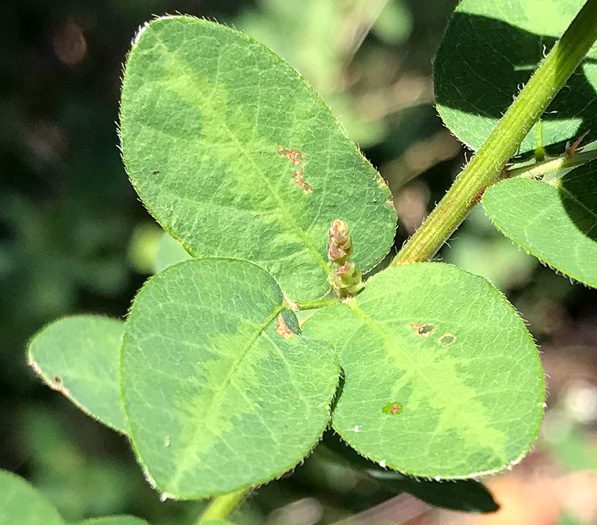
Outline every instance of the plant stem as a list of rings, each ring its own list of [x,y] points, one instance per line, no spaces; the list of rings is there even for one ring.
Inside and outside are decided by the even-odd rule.
[[[531,165],[513,169],[506,170],[504,174],[504,178],[540,178],[548,174],[556,172],[561,170],[575,167],[586,163],[597,158],[597,149],[591,151],[581,152],[576,154],[571,157],[566,156],[562,156],[531,164]]]
[[[457,178],[444,197],[390,264],[397,265],[428,260],[435,254],[465,218],[478,201],[487,187],[498,181],[507,162],[515,153],[521,142],[558,92],[564,85],[591,47],[597,37],[597,0],[588,0],[561,38],[557,42],[498,123],[488,138]]]
[[[249,491],[247,490],[240,490],[216,497],[211,502],[205,511],[201,516],[196,524],[199,525],[214,520],[219,520],[226,519],[229,515],[247,496]]]
[[[302,310],[315,309],[336,304],[339,302],[337,298],[328,298],[324,299],[305,301],[296,303],[296,310]]]

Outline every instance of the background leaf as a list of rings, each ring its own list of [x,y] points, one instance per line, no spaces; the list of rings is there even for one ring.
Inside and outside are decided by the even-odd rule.
[[[473,149],[478,149],[487,138],[495,125],[512,102],[512,98],[528,80],[544,55],[561,35],[585,2],[581,0],[464,0],[458,5],[435,59],[435,91],[438,110],[444,122],[457,137]],[[587,141],[597,138],[597,44],[551,104],[542,118],[542,144],[559,153],[563,152],[567,141],[589,130]],[[537,130],[533,129],[527,136],[520,147],[520,153],[532,151],[537,147]]]
[[[205,259],[188,261],[170,267],[148,281],[135,299],[126,327],[122,359],[123,394],[134,448],[158,489],[175,498],[196,499],[262,483],[278,476],[296,465],[314,447],[329,419],[329,405],[338,381],[339,367],[330,344],[286,332],[284,337],[276,332],[283,318],[288,329],[298,331],[295,314],[281,311],[285,305],[282,293],[272,276],[252,263],[230,260]]]
[[[503,234],[545,263],[571,277],[597,289],[597,160],[577,168],[550,184],[540,181],[524,179],[505,180],[489,188],[483,198],[483,204],[487,213],[494,224]]]
[[[195,256],[230,256],[252,260],[272,272],[285,292],[297,300],[322,296],[329,289],[326,251],[327,231],[333,219],[342,218],[348,223],[358,250],[354,258],[364,271],[379,262],[388,251],[394,238],[396,217],[386,185],[345,134],[320,98],[286,62],[247,36],[221,25],[184,16],[155,20],[138,36],[126,65],[121,108],[121,133],[125,163],[133,185],[154,217]],[[305,185],[302,189],[293,173],[300,173]]]
[[[31,485],[22,478],[7,471],[0,471],[0,525],[65,525],[64,521],[50,502]]]
[[[323,445],[352,466],[361,470],[385,486],[399,493],[406,492],[431,505],[457,511],[475,513],[489,513],[497,511],[499,507],[491,493],[481,482],[471,479],[448,481],[438,481],[414,478],[398,472],[384,468],[360,455],[330,431],[324,434]]]
[[[537,434],[543,413],[544,379],[537,350],[523,322],[503,296],[486,280],[445,264],[422,263],[391,268],[370,278],[364,291],[351,301],[319,311],[305,325],[305,333],[316,338],[332,332],[345,377],[332,418],[332,425],[344,440],[365,456],[385,466],[416,476],[431,478],[462,478],[499,470],[517,462],[526,454]]]
[[[191,258],[191,257],[181,244],[167,233],[165,231],[159,240],[154,267],[155,271],[154,273],[157,273],[169,266],[174,264]]]
[[[75,525],[149,525],[148,522],[140,518],[132,516],[111,516],[107,517],[97,518],[85,520],[76,523]]]
[[[52,388],[62,393],[83,411],[110,427],[122,433],[126,433],[126,426],[120,399],[120,389],[118,381],[118,361],[124,325],[122,321],[98,316],[80,315],[60,319],[44,327],[29,343],[29,363],[40,377]]]

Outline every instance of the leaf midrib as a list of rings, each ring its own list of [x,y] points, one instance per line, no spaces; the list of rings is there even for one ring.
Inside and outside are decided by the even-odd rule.
[[[278,305],[266,319],[257,329],[253,337],[248,341],[246,345],[239,354],[235,362],[224,379],[219,388],[213,391],[213,395],[212,400],[209,406],[205,408],[201,417],[197,417],[196,421],[202,422],[209,419],[209,415],[217,404],[217,400],[230,384],[236,372],[252,347],[257,340],[270,323],[281,313],[284,308],[284,303]],[[196,425],[195,429],[191,438],[188,443],[177,455],[178,459],[175,463],[177,466],[175,471],[166,484],[170,487],[168,490],[174,491],[178,489],[178,484],[182,476],[189,470],[190,465],[183,460],[192,450],[198,440],[199,434],[203,427],[201,423]]]
[[[274,189],[270,183],[268,178],[258,166],[251,151],[247,150],[240,141],[221,116],[221,112],[214,112],[218,119],[220,124],[242,153],[251,163],[255,171],[269,191],[274,199],[278,204],[280,210],[287,220],[287,224],[291,225],[305,246],[317,262],[324,270],[327,275],[331,275],[331,270],[328,264],[321,256],[307,235],[295,221],[285,202]],[[196,73],[193,67],[188,63],[170,51],[166,43],[158,36],[156,39],[160,46],[159,50],[163,53],[166,58],[178,62],[183,62],[189,71]],[[200,90],[200,83],[193,78],[188,79],[193,83],[196,89]],[[195,105],[196,110],[201,114],[203,113],[201,106]],[[283,221],[279,221],[282,226],[286,225]]]
[[[396,353],[398,353],[400,358],[412,365],[412,369],[405,368],[407,378],[409,374],[416,375],[422,379],[428,387],[430,391],[434,392],[438,399],[449,399],[454,393],[449,391],[443,392],[439,389],[437,384],[430,382],[422,370],[421,366],[405,352],[401,350],[392,337],[376,320],[371,317],[360,307],[355,299],[346,303],[361,319],[363,323],[367,325],[385,342],[389,342]],[[503,435],[503,432],[489,423],[490,419],[485,421],[485,425],[477,424],[476,425],[474,419],[469,426],[469,431],[473,434],[477,434],[479,442],[484,442],[482,430],[479,436],[478,431],[484,426]],[[459,420],[463,420],[462,416],[462,412],[457,410],[459,405],[455,404],[451,406],[443,406],[441,410],[453,413],[458,416]],[[478,400],[479,405],[484,409],[488,409]],[[472,388],[464,386],[467,388],[473,390]],[[470,419],[466,418],[467,422]]]

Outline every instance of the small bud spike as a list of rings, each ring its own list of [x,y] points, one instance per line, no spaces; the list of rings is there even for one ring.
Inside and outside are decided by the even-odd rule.
[[[346,298],[356,295],[363,287],[361,271],[351,259],[353,249],[352,240],[347,225],[344,221],[337,219],[332,222],[328,235],[328,256],[332,269],[332,274],[330,280],[335,293],[340,298]]]

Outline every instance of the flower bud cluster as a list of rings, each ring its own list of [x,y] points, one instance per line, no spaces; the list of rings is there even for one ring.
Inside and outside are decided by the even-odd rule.
[[[347,224],[343,221],[338,219],[333,221],[328,234],[328,256],[332,269],[332,274],[330,280],[335,293],[341,298],[346,298],[357,294],[363,288],[362,275],[360,270],[351,259],[353,250],[352,239],[349,233]]]

